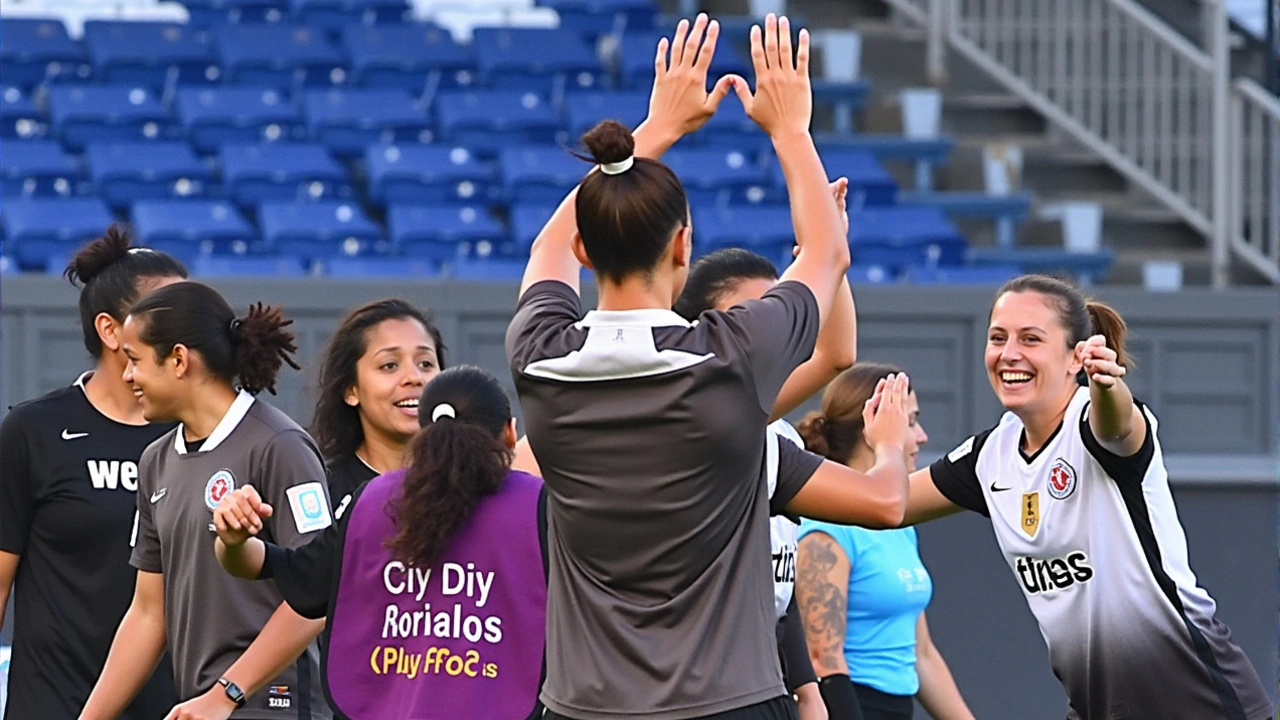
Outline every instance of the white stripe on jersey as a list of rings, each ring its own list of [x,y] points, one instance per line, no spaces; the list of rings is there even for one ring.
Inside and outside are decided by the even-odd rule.
[[[771,551],[774,571],[775,609],[778,619],[783,617],[791,600],[794,590],[796,560],[799,526],[784,516],[775,516],[770,518]],[[778,475],[778,442],[783,438],[803,448],[803,441],[796,430],[785,420],[780,419],[768,426],[766,455],[768,494],[771,499],[776,489]]]

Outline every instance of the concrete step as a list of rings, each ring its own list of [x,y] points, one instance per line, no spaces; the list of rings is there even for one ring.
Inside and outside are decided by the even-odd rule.
[[[1140,250],[1117,250],[1106,283],[1110,285],[1143,285],[1143,263],[1152,260],[1175,260],[1182,263],[1183,271],[1183,285],[1188,286],[1207,286],[1212,284],[1212,271],[1211,256],[1207,250]]]

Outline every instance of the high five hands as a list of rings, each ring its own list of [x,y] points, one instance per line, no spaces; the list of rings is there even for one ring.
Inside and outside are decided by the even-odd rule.
[[[708,73],[720,33],[720,25],[705,14],[698,14],[691,27],[688,20],[681,20],[671,41],[664,38],[659,41],[655,61],[655,79],[649,106],[649,122],[659,122],[675,138],[697,131],[713,116],[730,89],[736,91],[749,117],[772,137],[808,132],[812,113],[812,96],[809,77],[809,33],[803,29],[799,32],[798,47],[793,50],[789,19],[768,14],[763,29],[755,25],[751,31],[751,53],[756,82],[754,95],[746,79],[734,74],[727,74],[719,79],[709,93],[706,89]]]

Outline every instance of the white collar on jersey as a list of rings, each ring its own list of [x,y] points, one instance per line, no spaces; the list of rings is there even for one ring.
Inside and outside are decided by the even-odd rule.
[[[618,311],[606,311],[596,310],[590,311],[576,324],[580,328],[609,327],[683,327],[688,328],[694,325],[671,310],[653,308]]]
[[[246,415],[255,400],[253,396],[246,392],[241,390],[214,430],[201,446],[200,451],[207,452],[214,449],[231,434]],[[184,428],[180,423],[175,436],[174,449],[178,454],[183,455],[187,453],[186,443],[184,437]]]
[[[73,387],[78,387],[83,391],[87,391],[85,383],[95,372],[91,370],[82,373],[73,383]]]

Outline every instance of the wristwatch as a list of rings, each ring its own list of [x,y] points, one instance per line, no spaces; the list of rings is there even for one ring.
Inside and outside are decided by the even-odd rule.
[[[226,695],[235,705],[237,709],[243,708],[246,702],[246,697],[242,690],[233,682],[224,677],[220,677],[216,682],[225,688]]]

